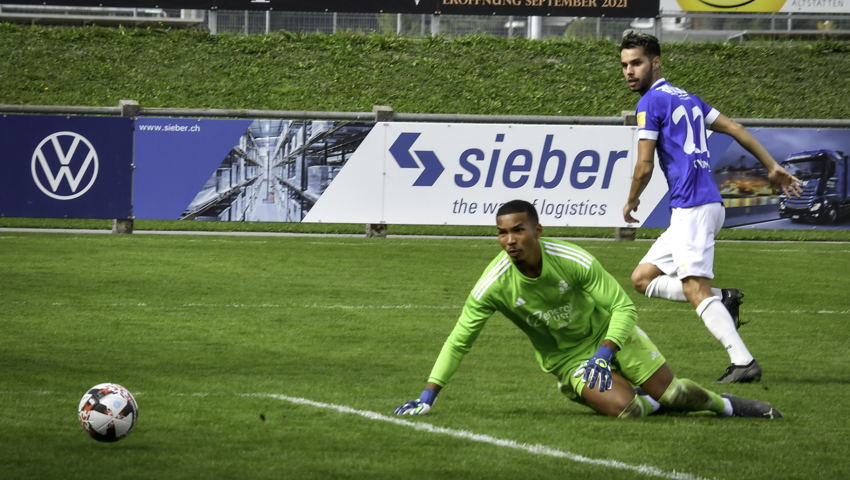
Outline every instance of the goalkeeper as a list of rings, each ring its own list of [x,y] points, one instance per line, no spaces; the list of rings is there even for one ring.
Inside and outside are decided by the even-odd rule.
[[[586,251],[570,243],[543,237],[536,210],[529,202],[514,200],[503,205],[497,212],[499,242],[504,250],[490,263],[466,300],[461,316],[445,343],[430,374],[426,387],[418,400],[409,401],[393,410],[398,415],[420,415],[429,413],[437,395],[455,372],[490,317],[498,310],[529,337],[541,370],[557,376],[559,390],[569,399],[587,406],[604,415],[631,418],[643,417],[664,408],[683,411],[712,411],[722,416],[781,418],[781,413],[765,402],[743,399],[727,394],[718,395],[687,379],[676,378],[658,349],[642,330],[636,326],[637,314],[633,303],[612,276]]]

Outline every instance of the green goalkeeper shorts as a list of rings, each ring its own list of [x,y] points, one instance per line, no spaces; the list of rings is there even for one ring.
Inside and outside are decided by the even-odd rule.
[[[662,366],[667,362],[665,358],[643,330],[635,326],[620,351],[616,353],[611,364],[612,370],[617,372],[633,385],[640,385],[648,379]],[[584,360],[566,364],[553,372],[559,379],[558,387],[561,392],[571,400],[585,404],[580,395],[585,384],[580,377],[576,378],[572,376]]]

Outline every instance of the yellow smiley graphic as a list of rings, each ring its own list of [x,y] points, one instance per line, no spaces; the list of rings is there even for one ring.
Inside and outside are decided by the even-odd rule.
[[[786,2],[786,0],[676,0],[684,11],[701,12],[778,12]]]

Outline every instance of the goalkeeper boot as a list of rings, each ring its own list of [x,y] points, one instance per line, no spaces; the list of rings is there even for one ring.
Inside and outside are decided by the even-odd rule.
[[[730,314],[735,324],[737,330],[743,325],[747,323],[740,320],[739,314],[740,306],[743,302],[742,301],[744,295],[739,289],[731,288],[721,289],[722,293],[721,298],[723,304]]]
[[[743,399],[727,393],[724,393],[719,395],[724,399],[728,399],[732,406],[733,411],[732,416],[754,418],[777,419],[782,417],[781,413],[771,405],[765,402],[754,400]]]
[[[729,366],[723,376],[722,376],[714,383],[750,383],[759,381],[763,371],[757,361],[754,358],[748,365],[737,365],[733,364]]]

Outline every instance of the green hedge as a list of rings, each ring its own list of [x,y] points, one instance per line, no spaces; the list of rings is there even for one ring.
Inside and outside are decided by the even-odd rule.
[[[135,99],[144,107],[227,108],[328,111],[371,111],[374,105],[389,105],[401,113],[434,113],[619,116],[622,110],[634,109],[638,97],[628,91],[620,73],[618,47],[611,41],[507,39],[493,36],[411,39],[394,36],[345,33],[330,35],[280,33],[246,36],[185,30],[27,27],[0,24],[0,104],[115,106],[120,99]],[[850,119],[850,102],[838,101],[850,77],[850,43],[827,40],[815,42],[743,44],[693,43],[664,45],[664,73],[669,80],[703,97],[729,117]]]

